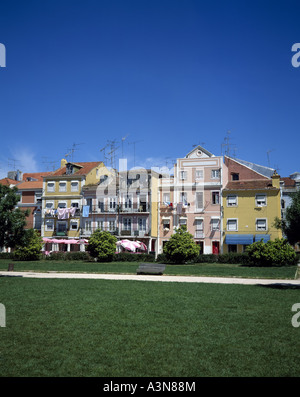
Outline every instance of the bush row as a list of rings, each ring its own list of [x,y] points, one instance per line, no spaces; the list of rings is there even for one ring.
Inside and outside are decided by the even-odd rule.
[[[224,263],[231,264],[248,264],[248,255],[245,253],[227,253],[225,254],[221,254],[217,255],[211,254],[201,254],[192,261],[187,262],[189,263],[221,263],[226,264]],[[165,254],[159,254],[157,257],[157,262],[162,263],[172,263],[167,260],[167,259]]]

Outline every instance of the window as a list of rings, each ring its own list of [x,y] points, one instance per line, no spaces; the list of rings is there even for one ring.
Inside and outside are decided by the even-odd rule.
[[[123,230],[126,231],[131,231],[131,218],[123,218]]]
[[[218,191],[214,192],[212,192],[212,204],[220,204],[220,192]]]
[[[166,232],[170,230],[170,218],[163,218],[162,223],[163,221],[163,228],[165,232],[166,230]]]
[[[117,199],[116,197],[112,197],[110,198],[109,199],[109,209],[110,211],[114,211],[116,209],[117,205]]]
[[[196,210],[203,210],[204,205],[203,204],[203,192],[196,192]]]
[[[211,230],[214,231],[220,230],[220,219],[218,218],[212,218],[211,221]]]
[[[187,199],[187,193],[185,192],[181,192],[180,195],[179,202],[180,202],[185,206],[189,205],[188,204]]]
[[[187,178],[187,171],[180,171],[180,179],[182,180],[186,180]]]
[[[66,192],[67,188],[67,183],[65,182],[59,182],[59,192]]]
[[[228,252],[231,253],[236,253],[237,251],[237,245],[233,245],[232,244],[228,245]]]
[[[203,179],[203,170],[196,170],[195,174],[195,178],[198,179]]]
[[[76,221],[70,221],[70,230],[76,231],[77,229],[78,231],[78,222]]]
[[[266,206],[266,195],[264,194],[257,194],[255,199],[256,201],[256,206],[260,207],[265,206]]]
[[[92,225],[91,221],[85,221],[85,228],[87,231],[91,231],[92,229]]]
[[[195,238],[202,238],[204,237],[203,228],[203,219],[196,219],[195,222]]]
[[[57,232],[59,233],[66,232],[67,230],[67,222],[57,222],[56,229],[57,227]]]
[[[58,202],[58,208],[67,208],[67,203],[65,202]]]
[[[179,226],[185,225],[186,227],[187,225],[187,218],[180,218],[179,221]]]
[[[239,180],[239,173],[232,173],[231,175],[232,181],[236,181]]]
[[[53,209],[54,207],[54,202],[52,201],[47,201],[45,205],[45,208],[48,209]]]
[[[47,185],[47,191],[50,192],[54,192],[55,190],[55,183],[53,182],[48,182]]]
[[[127,195],[127,196],[124,197],[124,208],[127,209],[131,209],[132,207],[132,196]]]
[[[40,192],[35,192],[35,202],[37,203],[41,203],[42,201],[42,193]]]
[[[139,218],[138,221],[138,227],[139,229],[137,230],[142,231],[146,231],[146,218]]]
[[[227,222],[227,231],[236,231],[238,230],[237,223],[237,219],[228,219]]]
[[[211,173],[211,178],[214,179],[219,179],[220,177],[220,171],[219,169],[217,170],[212,170]]]
[[[78,192],[79,188],[79,182],[77,181],[71,181],[71,192]]]
[[[235,195],[231,195],[227,196],[227,206],[237,206],[237,196]]]
[[[45,225],[45,230],[48,231],[53,231],[54,229],[54,220],[46,220]]]
[[[163,193],[163,201],[164,205],[169,205],[170,203],[170,193]]]
[[[104,230],[104,222],[105,221],[101,220],[97,222],[97,228],[101,230]]]
[[[267,220],[265,219],[257,219],[256,222],[256,230],[259,231],[266,231],[267,229]]]
[[[116,225],[115,220],[111,220],[110,222],[109,220],[109,231],[115,231],[116,227]]]

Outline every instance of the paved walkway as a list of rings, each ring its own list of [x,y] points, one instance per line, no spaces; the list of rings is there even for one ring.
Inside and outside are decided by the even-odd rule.
[[[209,277],[187,276],[155,275],[146,275],[124,274],[107,274],[85,273],[74,273],[52,272],[43,273],[37,272],[30,272],[0,271],[0,277],[8,276],[13,277],[36,278],[42,278],[53,279],[57,278],[68,279],[94,279],[117,280],[153,281],[168,282],[178,282],[201,283],[237,284],[256,285],[265,285],[280,284],[300,286],[300,279],[295,280],[277,279],[257,279],[241,278]]]

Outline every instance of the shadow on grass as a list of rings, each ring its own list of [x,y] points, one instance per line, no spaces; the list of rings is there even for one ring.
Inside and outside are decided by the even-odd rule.
[[[300,285],[298,285],[287,283],[273,283],[275,284],[270,284],[266,285],[262,284],[258,284],[258,286],[266,288],[275,289],[285,289],[283,290],[290,289],[300,289]]]

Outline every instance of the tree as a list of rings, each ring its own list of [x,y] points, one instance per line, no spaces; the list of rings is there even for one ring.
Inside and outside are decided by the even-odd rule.
[[[200,247],[194,242],[193,237],[186,229],[186,226],[182,226],[178,228],[164,246],[164,253],[169,261],[176,263],[184,263],[192,260],[199,256],[200,252]]]
[[[18,189],[15,187],[11,188],[7,186],[0,185],[0,247],[9,247],[14,248],[18,245],[22,245],[24,242],[25,234],[26,218],[29,214],[29,211],[23,211],[16,207],[19,200],[17,193]]]
[[[281,227],[284,234],[288,238],[289,243],[293,245],[300,241],[300,190],[292,195],[292,201],[291,205],[287,207],[285,214],[285,219],[281,220]]]
[[[24,240],[22,245],[17,245],[14,253],[17,259],[24,260],[36,260],[40,259],[42,247],[42,239],[37,230],[31,229],[29,229],[25,231],[25,233]]]
[[[89,240],[89,243],[87,249],[91,256],[102,262],[107,261],[112,261],[114,254],[116,250],[116,244],[117,240],[115,236],[108,232],[98,229],[94,231]]]

